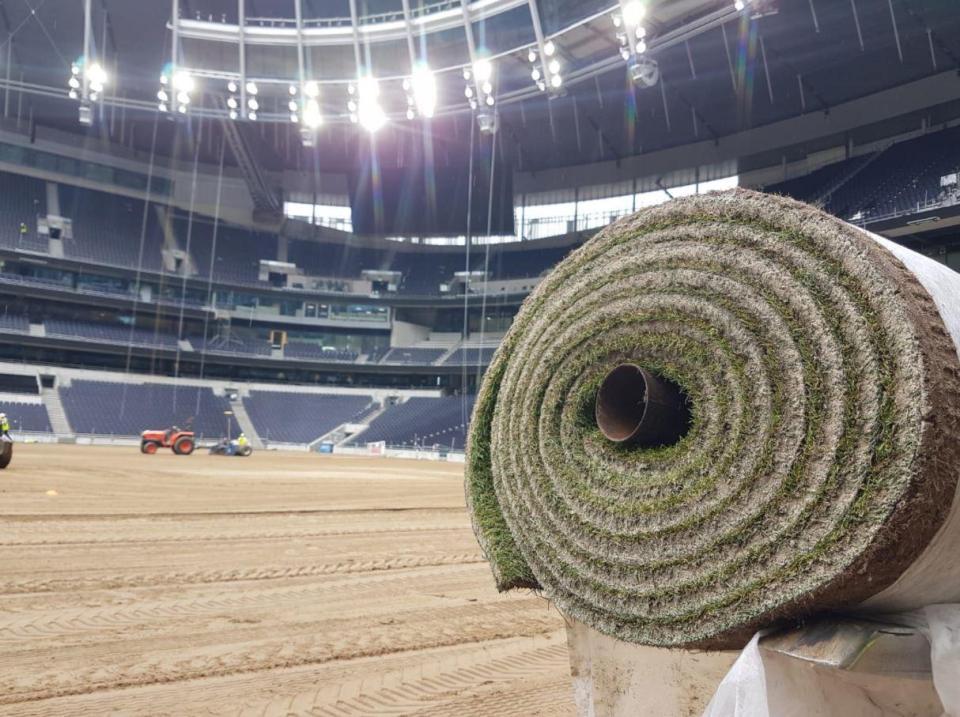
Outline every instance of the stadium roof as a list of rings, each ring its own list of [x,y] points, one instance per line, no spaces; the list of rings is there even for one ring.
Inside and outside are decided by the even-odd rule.
[[[403,0],[359,0],[354,24],[349,0],[303,0],[299,31],[292,0],[179,0],[178,67],[190,69],[198,84],[189,116],[218,118],[205,131],[214,134],[225,112],[228,80],[235,77],[259,82],[259,118],[242,123],[270,140],[260,161],[276,168],[304,163],[297,126],[289,120],[287,87],[309,78],[320,82],[319,102],[325,121],[316,142],[325,170],[353,170],[364,129],[349,122],[349,86],[360,72],[381,78],[379,102],[391,120],[378,134],[378,146],[402,157],[404,142],[419,141],[423,120],[404,117],[407,103],[403,80],[411,74],[411,57],[427,60],[437,75],[437,116],[430,120],[436,151],[448,157],[466,152],[472,119],[465,88],[483,93],[475,77],[465,81],[461,71],[485,55],[494,65],[496,102],[503,152],[515,169],[532,170],[615,159],[733,133],[809,112],[827,112],[838,104],[960,67],[960,3],[941,0],[753,0],[740,12],[731,0],[648,0],[644,21],[646,51],[638,53],[631,35],[627,60],[621,57],[623,27],[613,24],[624,8],[615,0],[474,0],[466,8],[472,20],[466,33],[460,0],[414,0],[405,16]],[[5,109],[11,115],[24,89],[22,111],[38,122],[79,132],[116,133],[118,123],[154,126],[160,73],[171,68],[172,26],[170,1],[92,0],[92,48],[110,76],[89,131],[77,123],[77,102],[66,97],[71,68],[84,54],[84,3],[77,0],[21,0],[0,4],[0,31],[7,29],[9,63],[0,80],[12,92]],[[551,74],[543,43],[553,41],[564,82],[555,92],[538,90],[531,70]],[[175,153],[173,122],[160,124],[159,151]],[[657,72],[631,82],[630,65],[655,60]],[[140,149],[151,149],[151,130],[128,134]],[[304,36],[304,75],[298,75],[297,32]],[[237,34],[244,34],[244,73],[239,72]],[[242,33],[237,15],[242,4],[245,15]]]

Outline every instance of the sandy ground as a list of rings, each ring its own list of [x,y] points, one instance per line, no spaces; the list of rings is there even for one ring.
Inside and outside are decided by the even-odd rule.
[[[142,456],[135,449],[18,445],[13,465],[0,476],[0,713],[21,715],[108,714],[193,715],[573,715],[562,619],[545,601],[529,594],[497,595],[471,532],[464,508],[461,465],[261,452],[250,458]]]

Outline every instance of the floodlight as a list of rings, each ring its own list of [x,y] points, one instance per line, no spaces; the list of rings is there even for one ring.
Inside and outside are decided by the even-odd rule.
[[[322,124],[323,119],[318,101],[310,97],[305,104],[303,112],[303,123],[312,130]]]
[[[88,68],[86,74],[87,78],[91,84],[102,86],[107,83],[107,73],[99,63],[93,62]]]
[[[477,61],[474,65],[473,70],[478,82],[487,82],[491,79],[493,72],[493,67],[490,61],[484,58]],[[465,80],[470,78],[465,75]]]
[[[437,101],[437,88],[435,78],[428,66],[421,66],[415,69],[411,82],[414,98],[418,113],[423,117],[434,117]]]
[[[317,82],[313,81],[310,81],[304,84],[304,92],[308,97],[312,98],[316,98],[319,94],[319,86]]]
[[[246,92],[251,95],[258,95],[258,88],[255,83],[251,81],[246,83]]]
[[[640,23],[644,19],[646,10],[644,6],[640,0],[631,0],[623,5],[622,12],[623,19],[626,24],[630,26],[634,26]]]
[[[195,87],[195,79],[187,72],[182,70],[176,72],[173,77],[173,85],[174,89],[188,93],[193,91]]]
[[[552,40],[548,40],[544,45],[543,49],[544,53],[547,57],[551,57],[555,54],[556,50],[555,44]]]

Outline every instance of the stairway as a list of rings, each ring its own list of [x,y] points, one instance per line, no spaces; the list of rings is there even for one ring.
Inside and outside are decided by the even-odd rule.
[[[248,438],[254,449],[263,449],[264,445],[258,433],[243,404],[241,399],[234,401],[230,401],[231,409],[238,424],[241,430]]]
[[[47,412],[54,434],[60,437],[65,437],[72,436],[73,432],[61,401],[57,389],[44,387],[41,392],[41,398]]]

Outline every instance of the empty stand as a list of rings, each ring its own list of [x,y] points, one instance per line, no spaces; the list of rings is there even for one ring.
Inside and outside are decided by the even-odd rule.
[[[293,359],[324,361],[337,361],[352,362],[356,360],[359,354],[354,351],[325,347],[315,343],[303,342],[288,342],[284,348],[284,356]]]
[[[37,224],[37,216],[46,214],[46,205],[45,182],[29,177],[0,172],[0,246],[13,249],[20,248],[30,250],[37,250],[39,244],[36,240]],[[27,232],[23,235],[20,230],[21,223],[26,224]]]
[[[389,364],[429,365],[439,359],[447,350],[443,348],[391,348],[381,359],[380,363]]]
[[[496,347],[468,347],[466,348],[459,348],[452,352],[443,362],[444,365],[460,365],[465,364],[469,366],[480,364],[485,366],[490,362],[496,350]]]
[[[133,345],[172,349],[177,349],[177,340],[174,335],[152,330],[100,323],[54,319],[47,319],[44,324],[47,335],[64,337],[111,344]]]
[[[271,345],[267,340],[247,337],[240,337],[232,336],[219,336],[209,339],[201,337],[190,337],[190,342],[195,350],[210,353],[263,356],[270,356],[272,351]]]
[[[0,331],[18,333],[29,333],[29,321],[27,317],[15,314],[2,314],[0,317]]]
[[[162,270],[162,230],[152,209],[146,208],[143,201],[60,184],[59,193],[62,214],[72,219],[72,239],[65,239],[63,243],[65,257],[134,269],[139,267],[144,270],[158,272]],[[147,219],[141,260],[141,238],[145,210]]]
[[[71,426],[76,433],[121,436],[135,436],[147,429],[164,429],[173,425],[194,430],[200,438],[215,439],[225,433],[227,417],[223,413],[231,408],[226,397],[215,396],[211,388],[162,384],[139,384],[84,380],[74,380],[71,385],[60,389],[61,399]],[[236,420],[230,415],[231,434],[236,435],[239,431]]]
[[[261,439],[268,442],[309,443],[330,432],[342,424],[360,420],[373,409],[373,398],[368,395],[331,395],[262,391],[251,391],[250,396],[243,399],[243,404]]]
[[[356,442],[367,443],[382,441],[391,446],[413,446],[430,447],[435,445],[449,448],[462,449],[465,443],[466,432],[475,397],[450,396],[446,397],[413,397],[403,403],[390,407],[372,421],[368,429],[359,435]]]
[[[11,433],[15,435],[20,432],[53,433],[46,409],[42,404],[12,402],[8,401],[0,401],[0,411],[7,413],[11,426]]]

